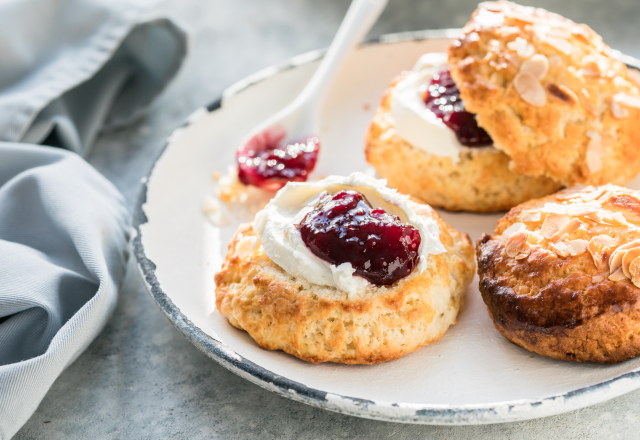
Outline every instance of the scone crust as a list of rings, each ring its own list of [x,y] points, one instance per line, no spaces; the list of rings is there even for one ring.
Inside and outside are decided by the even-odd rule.
[[[640,141],[640,110],[638,106],[639,90],[627,68],[588,26],[576,23],[542,9],[521,6],[508,2],[481,3],[460,37],[450,45],[449,54],[452,75],[468,110],[476,114],[478,122],[491,136],[498,148],[510,155],[514,172],[532,176],[548,176],[568,186],[578,183],[597,185],[607,183],[624,184],[640,172],[640,150],[636,147]],[[514,82],[524,63],[535,54],[545,56],[549,66],[547,74],[538,81],[545,103],[535,106],[523,99]],[[615,100],[622,96],[629,97],[624,105]]]
[[[397,76],[383,96],[379,107],[371,123],[365,140],[366,146],[365,151],[367,160],[381,176],[387,179],[389,186],[396,188],[401,192],[415,196],[432,206],[439,207],[452,211],[469,211],[482,213],[504,211],[524,201],[549,194],[559,189],[561,185],[547,177],[531,177],[516,174],[509,169],[510,158],[504,153],[492,148],[482,148],[470,149],[460,154],[460,161],[455,163],[448,157],[440,157],[414,147],[396,134],[395,121],[391,111],[392,92],[395,86],[403,77]]]
[[[371,294],[353,299],[333,288],[318,286],[291,277],[266,256],[261,247],[247,255],[238,255],[237,248],[241,240],[256,236],[250,225],[241,226],[230,245],[226,261],[221,271],[215,275],[217,309],[234,326],[247,332],[262,349],[280,350],[312,363],[331,362],[349,364],[375,364],[399,358],[441,338],[449,326],[454,323],[464,301],[464,293],[473,276],[475,269],[472,245],[467,235],[457,232],[439,219],[440,237],[448,252],[430,257],[427,270],[420,275],[416,272],[391,286],[378,288]],[[429,207],[423,204],[425,214],[437,216]]]
[[[551,251],[549,245],[532,246],[526,258],[516,259],[506,253],[509,239],[501,234],[513,224],[521,221],[523,214],[548,202],[559,202],[554,195],[537,200],[533,200],[511,210],[499,223],[494,235],[483,234],[477,242],[476,250],[481,294],[496,328],[512,342],[532,352],[560,360],[583,362],[615,363],[640,355],[640,289],[627,278],[616,281],[609,280],[609,267],[597,267],[589,250],[578,255],[562,257]],[[601,233],[621,237],[603,224]],[[621,238],[616,247],[634,239]],[[619,192],[611,200],[616,203]],[[628,194],[635,192],[619,189]]]

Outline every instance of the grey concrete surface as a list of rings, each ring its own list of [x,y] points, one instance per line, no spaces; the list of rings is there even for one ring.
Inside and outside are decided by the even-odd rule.
[[[282,398],[241,379],[207,358],[169,323],[147,293],[132,261],[116,310],[106,328],[81,357],[61,375],[27,424],[16,434],[16,439],[120,438],[125,439],[167,438],[354,439],[384,438],[399,439],[431,438],[436,439],[619,439],[640,438],[640,390],[602,404],[563,415],[526,422],[484,426],[452,427],[405,425],[367,420],[327,412]],[[141,176],[145,175],[163,144],[163,139],[196,108],[214,100],[225,86],[255,71],[299,53],[328,45],[348,5],[348,0],[170,0],[162,7],[190,27],[195,38],[190,59],[177,79],[146,118],[127,130],[102,135],[89,161],[118,186],[133,207]],[[631,55],[640,56],[640,0],[595,0],[533,1],[529,3],[551,9],[579,22],[585,22],[599,32],[610,45]],[[462,26],[476,5],[474,0],[392,0],[370,35],[421,29]]]

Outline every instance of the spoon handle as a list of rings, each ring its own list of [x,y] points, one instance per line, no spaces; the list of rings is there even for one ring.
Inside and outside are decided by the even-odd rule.
[[[324,92],[335,76],[339,68],[347,56],[363,38],[375,22],[387,4],[388,0],[353,0],[331,44],[320,65],[307,85],[296,100],[300,103],[309,100],[318,100],[323,96]]]

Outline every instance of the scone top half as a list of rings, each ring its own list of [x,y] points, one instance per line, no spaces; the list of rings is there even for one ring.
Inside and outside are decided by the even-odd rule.
[[[578,183],[595,185],[609,183],[624,184],[640,171],[640,150],[636,147],[640,141],[640,95],[637,82],[637,72],[627,68],[597,34],[588,27],[539,8],[525,7],[508,2],[487,2],[480,4],[460,37],[451,44],[448,52],[452,75],[467,109],[476,115],[479,124],[490,134],[495,146],[510,156],[512,169],[519,174],[531,176],[547,176],[567,186]]]
[[[617,362],[637,356],[640,352],[640,221],[640,196],[638,192],[612,185],[597,186],[577,186],[544,198],[530,201],[511,210],[498,224],[493,236],[484,234],[478,241],[476,250],[481,293],[497,329],[513,342],[533,352],[559,359],[576,361]]]
[[[227,258],[222,269],[216,276],[216,303],[219,311],[235,326],[246,331],[263,348],[283,351],[310,362],[336,362],[354,364],[371,364],[396,359],[442,337],[449,326],[454,323],[463,301],[464,291],[471,280],[474,271],[473,248],[467,235],[459,233],[444,223],[430,207],[414,201],[385,186],[385,182],[359,173],[346,177],[331,176],[315,183],[288,183],[256,218],[252,224],[241,226],[229,247]],[[356,264],[334,264],[316,255],[302,238],[301,225],[325,198],[344,190],[356,191],[364,196],[374,211],[385,210],[419,231],[421,240],[416,265],[408,275],[389,284],[376,284],[355,273]],[[372,249],[363,244],[361,252]]]

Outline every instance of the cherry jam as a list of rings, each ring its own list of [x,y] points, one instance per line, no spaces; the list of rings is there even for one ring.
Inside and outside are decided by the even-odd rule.
[[[376,285],[389,285],[409,275],[419,262],[419,248],[421,241],[420,232],[411,225],[402,222],[397,216],[391,215],[381,208],[372,209],[365,197],[359,192],[352,190],[344,190],[334,194],[325,194],[311,212],[309,212],[297,226],[304,242],[314,255],[337,266],[348,261],[355,270],[354,274],[362,277]]]
[[[425,94],[424,101],[428,109],[441,119],[446,126],[453,130],[462,146],[475,147],[488,146],[494,144],[488,133],[482,128],[478,126],[475,115],[466,111],[457,86],[451,76],[449,69],[443,69],[432,77],[427,90]]]
[[[259,134],[254,137],[237,151],[238,178],[244,185],[252,185],[270,191],[277,191],[290,181],[302,182],[306,181],[309,174],[314,168],[317,160],[320,145],[317,136],[298,141],[286,143],[284,141],[286,134],[284,130],[278,129],[271,129]]]

